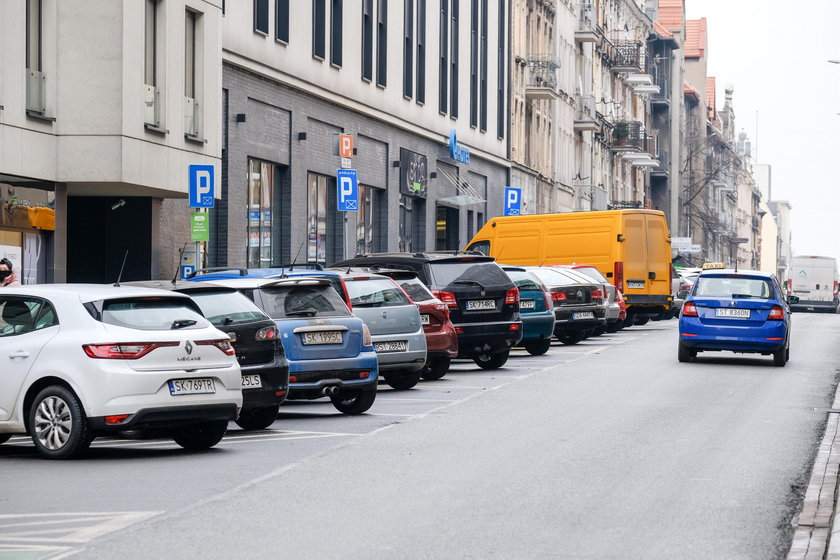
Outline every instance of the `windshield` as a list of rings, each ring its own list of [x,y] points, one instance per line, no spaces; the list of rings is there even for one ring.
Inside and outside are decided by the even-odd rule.
[[[330,285],[320,285],[316,286],[297,286],[290,288],[263,288],[261,292],[264,311],[273,319],[295,318],[302,317],[342,317],[351,315],[349,310],[335,290]]]
[[[366,280],[349,280],[345,282],[351,301],[353,307],[383,307],[392,306],[409,305],[412,303],[393,281],[389,279],[375,279],[371,278]]]
[[[196,302],[204,315],[213,325],[231,325],[247,323],[267,319],[266,315],[250,300],[240,293],[234,291],[206,292],[202,291],[188,294]]]
[[[694,297],[741,298],[749,298],[768,299],[774,296],[770,280],[765,279],[738,275],[716,276],[706,276],[700,275],[697,280]]]
[[[598,282],[605,283],[610,283],[600,272],[600,271],[593,267],[581,267],[573,269],[577,273],[584,275],[589,278]]]
[[[571,278],[563,274],[558,270],[554,269],[540,268],[536,268],[531,271],[548,286],[556,286],[571,285],[579,283],[579,281]]]
[[[93,317],[108,325],[145,330],[193,329],[210,327],[207,320],[192,306],[196,305],[188,298],[162,297],[143,297],[141,298],[127,298],[115,300],[107,300],[86,306]],[[101,313],[97,313],[95,309],[101,305]]]
[[[530,273],[521,271],[507,271],[507,274],[513,282],[516,287],[521,291],[543,291],[543,289],[535,278]]]

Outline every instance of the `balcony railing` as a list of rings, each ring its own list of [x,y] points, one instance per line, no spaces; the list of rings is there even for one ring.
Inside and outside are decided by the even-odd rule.
[[[643,150],[646,146],[647,136],[641,122],[635,122],[619,121],[615,123],[612,133],[612,139],[611,148],[615,151],[631,151],[638,152]]]
[[[143,96],[143,115],[144,123],[151,126],[156,127],[160,127],[160,92],[154,85],[144,85]]]
[[[634,72],[639,73],[646,69],[641,43],[634,41],[623,41],[614,45],[614,54],[613,59],[614,65],[611,70],[614,72]]]
[[[578,16],[577,25],[575,31],[575,40],[578,42],[593,42],[597,40],[597,34],[595,10],[591,2],[580,3],[576,5]]]
[[[650,99],[652,104],[662,104],[669,105],[671,96],[670,91],[670,82],[668,70],[662,66],[662,63],[658,63],[652,66],[654,85],[659,86],[660,91],[651,95]]]
[[[198,137],[198,110],[199,106],[197,102],[194,98],[186,97],[184,99],[184,135],[190,137]]]
[[[590,94],[582,95],[578,93],[575,97],[575,114],[574,125],[575,131],[594,131],[599,129],[599,125],[596,116],[596,108],[595,97]]]
[[[529,72],[526,84],[526,97],[534,99],[553,99],[559,97],[559,93],[557,90],[557,71],[558,65],[550,55],[531,55],[528,59]]]
[[[651,174],[662,176],[669,175],[670,171],[670,155],[669,150],[659,149],[656,159],[659,161],[659,165],[651,170]]]
[[[46,98],[45,76],[42,72],[35,70],[27,69],[26,94],[26,110],[39,115],[44,115],[46,110],[45,102]]]

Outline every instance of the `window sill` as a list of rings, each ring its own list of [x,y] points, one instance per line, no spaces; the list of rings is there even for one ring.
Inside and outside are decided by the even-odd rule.
[[[50,117],[43,114],[42,112],[31,109],[26,109],[26,113],[27,117],[48,122],[52,123],[56,121],[56,117]]]
[[[209,141],[208,140],[200,137],[200,136],[187,133],[184,134],[184,139],[187,141],[199,144],[205,144]]]
[[[147,131],[159,134],[165,135],[169,133],[169,130],[165,129],[153,124],[148,123],[144,123],[144,127]]]

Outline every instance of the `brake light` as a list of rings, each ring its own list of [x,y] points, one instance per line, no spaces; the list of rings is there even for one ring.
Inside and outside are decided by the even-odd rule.
[[[695,304],[692,302],[685,302],[682,308],[682,315],[690,317],[697,317],[698,315]]]
[[[560,302],[565,301],[567,298],[566,294],[560,291],[552,291],[551,294],[552,301],[556,304]]]
[[[518,288],[514,287],[506,292],[504,304],[508,304],[515,305],[519,303],[519,292]]]
[[[834,281],[833,288],[833,292],[835,296],[838,294],[838,281]]]
[[[602,290],[598,289],[592,291],[591,297],[594,299],[603,299],[603,294]]]
[[[453,292],[445,291],[433,291],[433,295],[439,299],[449,307],[452,308],[457,308],[458,306],[457,300]]]
[[[276,326],[272,326],[270,327],[266,327],[257,331],[256,336],[256,341],[269,341],[278,339],[279,335],[278,330]]]
[[[519,323],[512,323],[509,328],[510,331],[519,331],[521,328],[521,324]]]
[[[768,320],[784,320],[784,312],[782,308],[778,305],[774,305],[771,309],[768,316]]]
[[[786,283],[787,290],[787,295],[791,295],[792,293],[792,279],[788,279]]]
[[[225,354],[230,356],[235,355],[235,350],[231,344],[229,339],[216,339],[212,340],[195,341],[195,344],[205,346],[203,345],[215,346]]]
[[[546,309],[551,309],[552,305],[552,294],[549,292],[544,292],[545,301],[546,305]]]
[[[614,263],[614,284],[620,291],[624,291],[624,279],[623,262],[618,261]]]
[[[350,311],[352,312],[352,304],[350,300],[349,293],[345,282],[343,278],[339,277],[339,281],[342,287],[343,291],[340,295],[344,301]]]
[[[121,424],[130,415],[126,414],[118,415],[105,416],[104,418],[106,425],[112,425]]]
[[[171,342],[123,343],[86,344],[81,347],[89,357],[99,359],[125,359],[129,360],[138,359],[148,354],[157,348],[164,347],[173,347],[181,345],[179,341],[169,341]]]
[[[370,331],[366,324],[363,323],[362,328],[363,326],[363,346],[373,346],[372,337]]]

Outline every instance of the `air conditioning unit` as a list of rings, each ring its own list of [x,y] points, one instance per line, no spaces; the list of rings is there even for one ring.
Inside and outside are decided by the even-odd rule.
[[[144,85],[143,100],[143,115],[144,123],[158,127],[160,126],[160,113],[159,90],[154,86],[148,85]]]

